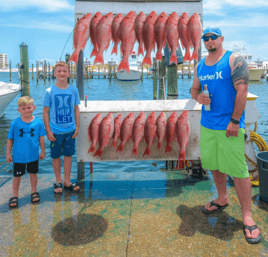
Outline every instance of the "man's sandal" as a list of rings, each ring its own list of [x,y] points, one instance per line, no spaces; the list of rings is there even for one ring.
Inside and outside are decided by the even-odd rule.
[[[76,183],[72,183],[68,186],[65,186],[64,184],[64,189],[65,189],[72,192],[76,192],[80,190],[80,188],[77,190],[75,190],[73,189],[79,185]]]
[[[36,203],[40,202],[40,195],[38,192],[35,192],[31,194],[31,203]],[[36,199],[39,198],[37,201],[34,201],[34,199]]]
[[[18,206],[18,197],[11,197],[9,200],[9,207],[12,208],[17,208]],[[17,204],[13,206],[11,204]]]
[[[260,235],[256,238],[249,238],[247,237],[245,229],[247,229],[251,232],[256,229],[258,229],[260,228],[256,225],[250,226],[244,225],[243,228],[243,232],[245,236],[246,240],[249,244],[256,244],[260,243],[262,238],[261,233],[260,231]]]
[[[211,206],[215,206],[218,208],[215,210],[210,211],[205,208],[205,206],[203,207],[202,212],[206,214],[212,214],[220,212],[226,208],[226,207],[230,205],[228,204],[227,204],[223,206],[220,205],[216,203],[213,202],[215,201],[211,201],[210,204],[210,208]]]
[[[55,192],[55,189],[62,188],[62,183],[54,183],[54,190],[53,190],[55,194],[62,194],[63,193],[63,189],[61,192]]]

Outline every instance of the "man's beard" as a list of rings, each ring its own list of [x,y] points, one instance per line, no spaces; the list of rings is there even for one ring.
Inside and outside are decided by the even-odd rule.
[[[208,52],[215,52],[216,50],[216,48],[211,48],[206,50],[208,50]]]

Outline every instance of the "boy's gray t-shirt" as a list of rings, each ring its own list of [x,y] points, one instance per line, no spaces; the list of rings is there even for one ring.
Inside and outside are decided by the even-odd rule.
[[[65,89],[61,89],[56,86],[57,85],[53,85],[46,90],[43,105],[50,108],[49,112],[50,122],[49,120],[50,127],[52,132],[56,134],[63,133],[67,133],[75,130],[76,126],[75,115],[74,110],[74,106],[80,104],[78,89],[70,85]]]

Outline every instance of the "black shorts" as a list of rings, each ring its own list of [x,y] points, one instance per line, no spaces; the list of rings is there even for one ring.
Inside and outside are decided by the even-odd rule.
[[[26,163],[13,163],[13,171],[14,169],[13,176],[16,177],[20,177],[24,175],[26,167],[27,167],[27,172],[31,174],[35,174],[38,173],[39,169],[38,168],[38,160],[35,160],[37,161]]]

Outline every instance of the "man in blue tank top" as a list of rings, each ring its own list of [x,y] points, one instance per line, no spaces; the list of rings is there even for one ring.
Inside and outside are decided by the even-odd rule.
[[[208,56],[200,61],[195,67],[194,74],[193,85],[191,89],[191,95],[199,104],[203,104],[201,114],[200,150],[201,154],[202,167],[211,171],[218,191],[218,198],[204,206],[203,213],[210,214],[221,211],[227,207],[229,203],[227,192],[227,174],[234,178],[235,187],[242,209],[244,232],[247,242],[253,244],[260,243],[261,239],[260,229],[255,224],[251,216],[251,184],[247,167],[244,156],[245,110],[248,90],[249,70],[247,64],[243,57],[238,54],[223,49],[223,45],[224,38],[220,29],[210,27],[205,29],[202,37],[205,46],[208,51]],[[209,96],[203,93],[205,84],[209,92]],[[204,105],[210,105],[210,110],[205,110]]]

